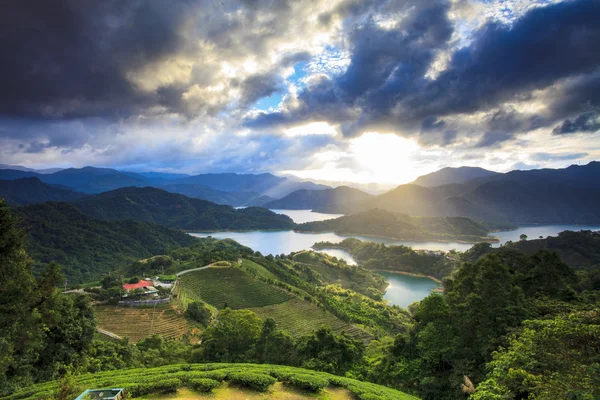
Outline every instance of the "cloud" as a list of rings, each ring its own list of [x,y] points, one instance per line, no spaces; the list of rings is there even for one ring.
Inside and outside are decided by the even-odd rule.
[[[579,115],[573,119],[568,119],[564,121],[558,126],[554,128],[553,133],[557,135],[573,134],[574,133],[583,132],[592,133],[600,130],[600,116],[595,112],[587,112]]]
[[[592,78],[600,66],[600,53],[592,50],[600,43],[600,3],[592,0],[578,0],[531,8],[511,25],[492,20],[473,32],[469,45],[454,50],[446,67],[433,80],[426,77],[436,52],[447,48],[453,31],[448,16],[450,6],[443,2],[429,2],[415,7],[392,29],[384,28],[370,20],[350,35],[352,46],[349,66],[343,74],[334,78],[323,77],[317,84],[309,86],[297,96],[297,101],[279,112],[261,114],[246,123],[249,127],[267,127],[318,119],[341,125],[344,134],[351,137],[370,130],[392,131],[405,136],[418,135],[422,143],[433,143],[425,137],[428,129],[440,144],[448,139],[436,129],[429,129],[429,121],[445,120],[447,129],[460,133],[453,138],[480,133],[479,145],[484,146],[507,140],[513,135],[538,129],[566,116],[562,103],[572,113],[598,103],[598,92],[578,83]],[[553,98],[543,99],[548,109],[542,112],[524,112],[506,104],[525,105],[535,92],[554,87]],[[485,112],[494,116],[477,122],[469,121],[469,115]],[[572,80],[567,91],[561,83]],[[349,10],[360,8],[355,2]],[[453,126],[448,119],[455,119]]]
[[[584,152],[578,153],[547,153],[541,152],[543,153],[536,153],[530,156],[531,160],[538,161],[569,161],[581,159],[586,157],[590,154]]]

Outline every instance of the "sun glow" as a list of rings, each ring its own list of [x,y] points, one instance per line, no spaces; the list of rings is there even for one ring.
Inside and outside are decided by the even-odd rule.
[[[314,154],[314,158],[321,163],[320,168],[308,169],[297,171],[281,171],[285,174],[291,174],[304,179],[311,179],[327,181],[342,181],[362,183],[372,182],[401,184],[411,182],[420,175],[431,171],[423,171],[417,160],[421,150],[419,146],[414,140],[402,138],[393,134],[383,134],[375,132],[368,132],[358,137],[350,140],[350,144],[347,151],[334,151],[329,149]]]

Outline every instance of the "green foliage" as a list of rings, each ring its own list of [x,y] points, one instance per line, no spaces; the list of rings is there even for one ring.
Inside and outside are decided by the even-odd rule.
[[[212,317],[212,310],[200,302],[195,301],[188,304],[186,311],[186,317],[187,317],[205,326],[209,324]]]
[[[415,273],[434,277],[440,279],[450,275],[455,266],[453,261],[447,258],[445,254],[438,252],[433,252],[422,250],[415,250],[406,246],[385,246],[387,245],[371,242],[365,242],[352,238],[348,238],[339,243],[322,242],[314,244],[313,248],[317,249],[330,248],[340,248],[348,251],[359,264],[363,267],[372,270],[388,270]],[[486,243],[475,246],[490,246]]]
[[[343,374],[350,370],[354,363],[358,362],[362,357],[364,350],[364,344],[346,335],[336,335],[327,327],[323,327],[310,335],[301,337],[298,342],[298,354],[301,365],[306,368],[338,374]]]
[[[522,332],[512,336],[508,345],[494,353],[494,359],[489,365],[488,379],[479,385],[473,398],[477,400],[518,398],[537,399],[593,399],[600,398],[600,358],[600,319],[597,311],[589,313],[581,313],[557,317],[550,320],[539,320],[525,321]]]
[[[254,357],[257,362],[262,363],[274,364],[293,365],[296,363],[296,351],[295,342],[292,336],[287,332],[277,329],[277,323],[271,318],[267,318],[264,322],[262,328],[261,333],[255,345]]]
[[[278,380],[266,374],[253,373],[249,372],[239,372],[237,373],[233,373],[228,376],[228,379],[232,384],[243,387],[258,391],[263,392],[267,391],[269,387]]]
[[[288,384],[299,389],[312,392],[317,392],[323,389],[329,385],[329,381],[323,378],[311,375],[295,374],[296,375],[291,375],[284,381]]]
[[[326,373],[291,367],[259,364],[182,364],[153,368],[130,369],[101,372],[76,376],[76,383],[83,387],[123,387],[133,396],[140,396],[144,393],[149,394],[164,391],[171,391],[179,387],[191,387],[199,379],[211,379],[218,382],[225,380],[240,380],[236,384],[246,383],[256,390],[266,390],[273,383],[278,380],[286,382],[298,375],[303,382],[312,377],[315,382],[328,381],[330,386],[344,387],[357,398],[365,398],[404,400],[416,400],[416,398],[396,390],[370,383],[332,375]],[[51,399],[58,387],[59,381],[49,381],[16,391],[1,400],[19,400],[26,399],[37,400],[43,398]]]
[[[64,203],[42,203],[14,209],[21,218],[28,234],[28,252],[35,259],[37,271],[41,270],[45,264],[55,261],[63,265],[63,272],[72,284],[96,279],[105,274],[138,259],[165,253],[182,246],[192,245],[198,241],[189,235],[160,226],[136,221],[105,221],[92,218],[82,213],[71,205]]]
[[[175,378],[167,378],[165,379],[151,380],[149,379],[129,386],[127,390],[130,396],[137,397],[149,394],[160,393],[172,393],[176,392],[178,388],[182,386],[182,380]]]
[[[252,356],[253,348],[257,341],[261,332],[262,321],[252,312],[247,310],[238,310],[224,309],[218,314],[217,319],[204,333],[204,339],[201,356],[202,360],[209,361],[232,362],[242,362],[250,360]]]
[[[204,392],[210,392],[215,388],[220,386],[220,382],[216,380],[207,378],[193,378],[188,381],[187,385],[193,389],[197,391]]]
[[[193,271],[180,276],[179,283],[181,293],[191,300],[201,300],[218,308],[223,308],[225,303],[232,309],[237,309],[257,307],[284,302],[292,298],[290,294],[252,277],[235,267],[229,268],[210,268],[198,271]]]

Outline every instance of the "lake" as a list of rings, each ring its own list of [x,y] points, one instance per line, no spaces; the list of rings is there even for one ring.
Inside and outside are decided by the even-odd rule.
[[[448,251],[454,249],[458,251],[466,251],[473,245],[468,243],[446,242],[426,242],[400,241],[392,239],[363,236],[346,236],[333,233],[302,233],[290,231],[266,231],[191,233],[195,237],[206,237],[211,236],[218,239],[230,238],[265,255],[272,254],[285,254],[310,249],[314,243],[324,241],[335,243],[340,242],[346,238],[353,237],[365,241],[371,241],[388,245],[403,245],[419,249],[438,251]],[[394,304],[404,307],[427,296],[431,290],[439,286],[436,282],[430,279],[394,273],[383,273],[391,284],[387,290],[384,298]],[[540,237],[555,236],[560,232],[566,230],[581,230],[585,229],[600,230],[599,226],[561,225],[539,225],[537,226],[523,226],[513,231],[494,232],[489,235],[499,237],[500,242],[492,245],[497,246],[509,240],[518,241],[521,234],[526,234],[530,240]],[[309,210],[271,210],[278,213],[290,216],[294,221],[299,223],[324,220],[341,216],[332,214],[315,213]],[[321,252],[343,259],[350,265],[356,265],[355,261],[347,251],[340,249],[322,249]]]
[[[433,280],[428,278],[390,272],[376,271],[387,278],[389,285],[384,295],[384,299],[389,301],[390,304],[397,305],[404,308],[416,301],[419,301],[428,296],[432,290],[437,288],[441,285]]]
[[[351,236],[364,241],[371,241],[388,245],[406,245],[418,250],[447,251],[454,249],[458,251],[466,251],[473,245],[469,243],[428,241],[424,242],[406,241],[384,238],[357,235],[347,236],[334,233],[303,233],[290,231],[262,231],[195,233],[190,234],[199,237],[211,236],[220,239],[229,238],[264,254],[286,254],[311,248],[313,244],[320,241],[339,242]],[[560,232],[566,230],[582,230],[587,229],[600,230],[600,226],[564,225],[533,225],[531,226],[523,226],[513,231],[494,232],[489,235],[499,237],[500,242],[492,245],[496,247],[509,240],[518,241],[521,234],[526,234],[530,240],[540,237],[555,236]],[[309,210],[271,210],[289,216],[298,223],[324,220],[341,216],[340,214],[326,214],[313,212]],[[325,250],[329,254],[343,258],[352,265],[354,261],[348,253],[342,250],[331,251]]]

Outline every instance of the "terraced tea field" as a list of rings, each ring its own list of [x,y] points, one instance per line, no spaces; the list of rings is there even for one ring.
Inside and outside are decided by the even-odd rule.
[[[180,297],[184,297],[186,301],[201,300],[220,309],[226,304],[232,309],[239,309],[265,306],[282,303],[294,297],[285,291],[253,278],[237,268],[209,268],[202,270],[190,272],[180,276],[179,285]]]
[[[99,328],[110,332],[122,337],[129,337],[131,342],[135,343],[148,336],[157,333],[166,338],[178,338],[188,332],[192,327],[183,315],[177,313],[171,305],[163,305],[147,308],[108,306],[102,305],[95,308]]]
[[[313,304],[297,298],[295,298],[286,302],[278,304],[261,307],[251,308],[260,318],[264,319],[271,316],[277,323],[279,328],[286,330],[296,337],[309,334],[323,325],[329,326],[334,332],[341,333],[346,333],[358,339],[367,340],[371,338],[371,335],[359,328],[351,324],[344,322],[332,314],[320,308]]]

